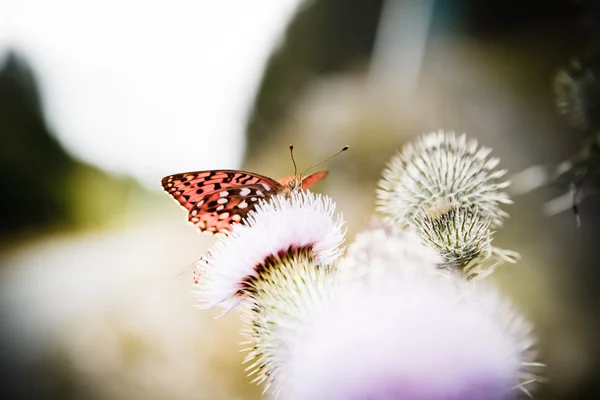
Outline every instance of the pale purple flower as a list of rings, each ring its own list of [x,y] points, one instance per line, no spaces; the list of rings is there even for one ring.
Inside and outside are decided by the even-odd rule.
[[[331,288],[334,294],[318,307],[313,307],[297,326],[299,333],[282,336],[286,346],[286,360],[278,370],[280,397],[289,400],[327,399],[334,400],[370,399],[377,400],[462,400],[477,399],[502,400],[516,398],[535,376],[529,373],[530,367],[536,366],[533,349],[535,344],[529,323],[491,288],[466,282],[456,274],[440,272],[435,266],[435,258],[415,240],[412,234],[377,229],[364,233],[349,249],[349,257],[339,262],[344,273],[362,271],[361,274],[348,274],[359,279],[346,279]],[[355,246],[361,257],[356,260],[352,254]]]

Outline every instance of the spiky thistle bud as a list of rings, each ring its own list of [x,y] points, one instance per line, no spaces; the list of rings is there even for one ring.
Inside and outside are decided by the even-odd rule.
[[[464,272],[466,277],[478,276],[472,272],[481,268],[481,262],[497,251],[491,246],[493,229],[502,226],[502,220],[509,215],[500,208],[500,204],[512,203],[504,190],[510,183],[500,180],[507,171],[497,169],[499,159],[489,157],[491,149],[479,146],[476,140],[467,140],[465,133],[459,136],[452,132],[439,131],[423,135],[416,143],[409,143],[390,161],[384,172],[377,191],[378,209],[390,223],[414,227],[426,245],[436,250],[444,259],[446,264],[457,267]],[[513,262],[514,254],[501,260]]]
[[[335,269],[327,265],[317,265],[308,252],[302,251],[292,255],[285,256],[276,261],[272,261],[272,265],[261,272],[259,278],[253,280],[247,291],[247,295],[253,298],[252,303],[248,304],[242,317],[244,324],[242,335],[246,338],[242,344],[248,346],[242,350],[247,352],[244,362],[248,364],[246,371],[255,378],[251,381],[258,384],[265,382],[264,391],[271,389],[271,393],[276,396],[284,376],[281,371],[282,367],[288,360],[290,342],[298,335],[302,335],[307,326],[307,317],[328,302],[336,283]]]
[[[492,149],[479,146],[476,140],[467,140],[465,133],[459,136],[452,132],[439,131],[426,134],[414,143],[408,143],[388,164],[379,183],[378,195],[378,208],[392,223],[409,224],[413,218],[418,209],[442,201],[451,202],[460,207],[465,205],[476,207],[484,220],[489,218],[491,229],[501,226],[503,219],[509,215],[500,208],[501,203],[512,203],[507,194],[503,191],[510,183],[498,180],[505,175],[506,170],[496,170],[500,159],[488,157]]]
[[[432,206],[419,208],[413,218],[413,222],[419,234],[430,247],[434,248],[448,264],[461,265],[485,252],[491,245],[490,221],[485,219],[472,207],[465,206],[459,207],[451,202],[440,202]]]

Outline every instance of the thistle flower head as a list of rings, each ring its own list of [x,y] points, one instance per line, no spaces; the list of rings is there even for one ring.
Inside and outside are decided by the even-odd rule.
[[[466,283],[455,274],[438,275],[427,259],[418,259],[427,252],[415,247],[415,252],[410,255],[410,235],[393,237],[378,229],[364,235],[356,249],[369,242],[372,246],[367,253],[361,251],[361,258],[352,260],[343,259],[340,263],[363,264],[368,276],[339,284],[334,296],[304,322],[310,329],[290,338],[285,363],[281,364],[278,374],[286,377],[281,382],[281,392],[286,399],[375,399],[379,400],[404,399],[504,400],[516,397],[519,388],[525,392],[535,379],[532,368],[537,366],[531,329],[526,320],[491,289]],[[404,243],[401,251],[409,256],[394,259],[386,256],[393,251],[392,243],[382,243],[388,240],[396,244]]]
[[[501,203],[511,203],[507,194],[501,191],[510,183],[498,181],[507,171],[496,169],[500,159],[488,157],[492,149],[479,146],[476,140],[467,140],[465,134],[458,136],[453,132],[438,131],[426,134],[415,143],[408,143],[389,163],[384,172],[377,191],[378,201],[378,208],[392,223],[410,224],[418,210],[425,205],[443,201],[455,204],[459,207],[467,206],[476,208],[484,221],[489,219],[491,229],[500,226],[507,214],[499,208]]]
[[[280,260],[300,252],[309,257],[315,265],[328,264],[335,260],[341,253],[341,245],[344,237],[342,216],[334,217],[335,203],[328,197],[305,191],[291,194],[289,198],[279,196],[258,205],[253,213],[241,224],[236,225],[230,235],[215,244],[197,266],[197,272],[200,277],[197,294],[206,308],[218,304],[228,309],[238,304],[244,297],[244,289],[248,288],[250,282],[266,269],[275,268]]]
[[[413,218],[413,223],[424,243],[435,250],[448,264],[460,266],[477,257],[488,252],[491,244],[490,220],[483,219],[480,213],[471,206],[458,207],[453,203],[440,202],[436,204],[423,206],[418,208]]]
[[[291,256],[286,256],[277,261],[277,268],[267,268],[260,272],[260,278],[252,280],[251,286],[248,291],[253,301],[246,305],[242,318],[244,325],[242,333],[246,340],[242,343],[249,346],[243,350],[247,352],[244,362],[248,364],[246,371],[254,377],[253,382],[260,384],[265,382],[264,391],[270,390],[276,396],[282,378],[281,369],[288,359],[289,345],[297,335],[301,336],[306,329],[311,329],[306,324],[308,316],[327,303],[335,287],[336,279],[335,269],[327,265],[316,265],[309,251],[301,251]]]
[[[600,106],[600,82],[597,78],[598,73],[600,72],[598,62],[583,62],[577,59],[572,59],[568,66],[559,70],[556,74],[553,82],[556,106],[559,114],[564,115],[571,124],[576,127],[582,129],[596,128],[600,125],[600,121],[597,116],[597,111]]]

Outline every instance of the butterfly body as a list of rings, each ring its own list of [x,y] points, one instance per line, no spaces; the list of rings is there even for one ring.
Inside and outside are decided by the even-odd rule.
[[[263,175],[245,171],[235,170],[210,170],[183,173],[171,175],[163,178],[161,182],[163,189],[184,208],[188,211],[188,220],[202,231],[210,234],[221,233],[226,234],[232,230],[233,224],[242,222],[261,200],[277,195],[289,196],[294,191],[306,189],[327,176],[327,171],[319,171],[304,177],[297,175],[286,177],[278,181]]]

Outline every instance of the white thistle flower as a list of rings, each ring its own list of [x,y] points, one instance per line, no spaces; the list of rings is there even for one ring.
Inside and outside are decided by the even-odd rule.
[[[459,206],[477,207],[483,220],[489,219],[491,229],[501,226],[502,220],[509,215],[500,209],[500,204],[512,202],[503,190],[510,184],[506,181],[500,182],[506,171],[496,169],[500,159],[488,157],[492,149],[479,146],[476,140],[467,140],[465,133],[459,136],[452,132],[441,131],[424,134],[416,143],[408,143],[388,164],[379,183],[378,195],[378,209],[393,223],[410,224],[418,210],[423,207],[431,207],[441,201],[451,202]]]
[[[311,308],[279,338],[288,345],[276,371],[282,397],[289,400],[320,399],[342,400],[367,398],[380,400],[405,399],[505,400],[516,397],[518,390],[528,393],[536,378],[534,369],[543,366],[535,361],[535,342],[531,334],[531,327],[524,318],[503,300],[491,288],[466,283],[455,274],[435,274],[434,256],[415,242],[411,234],[399,234],[383,229],[376,229],[362,234],[349,249],[349,256],[339,262],[352,270],[359,269],[367,273],[360,279],[338,282],[331,294],[321,306]],[[314,297],[298,297],[295,304],[311,302]]]
[[[265,263],[273,263],[285,256],[298,251],[310,257],[315,265],[328,264],[334,261],[342,252],[341,245],[344,239],[343,222],[341,215],[334,218],[335,204],[329,197],[304,191],[291,194],[289,198],[278,196],[260,204],[256,208],[242,224],[235,225],[230,235],[215,244],[197,265],[198,285],[197,295],[201,300],[203,308],[218,305],[228,309],[234,308],[242,299],[243,292],[262,269],[266,267]]]

